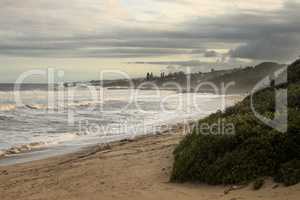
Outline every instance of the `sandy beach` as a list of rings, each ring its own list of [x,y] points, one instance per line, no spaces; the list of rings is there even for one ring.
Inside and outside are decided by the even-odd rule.
[[[300,191],[300,184],[290,187],[285,187],[277,184],[268,179],[262,189],[258,191],[254,191],[251,184],[244,186],[212,186],[200,184],[175,184],[169,182],[169,178],[172,168],[172,152],[177,144],[183,137],[182,128],[177,129],[163,134],[142,137],[134,140],[126,140],[106,145],[101,145],[89,148],[76,153],[51,158],[27,163],[4,167],[0,167],[0,199],[3,200],[45,200],[64,199],[68,200],[119,199],[175,199],[186,200],[190,199],[217,200],[253,200],[257,199],[266,200],[270,199],[275,200],[294,200],[299,199]]]

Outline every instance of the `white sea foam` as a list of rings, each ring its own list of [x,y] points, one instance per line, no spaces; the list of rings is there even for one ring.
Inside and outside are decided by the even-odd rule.
[[[90,93],[87,89],[79,89],[73,92],[74,96],[64,96],[63,101],[56,99],[53,103],[54,106],[65,106],[59,111],[48,112],[48,95],[47,91],[38,90],[28,91],[19,91],[23,104],[20,108],[15,106],[13,91],[0,92],[0,149],[4,149],[6,155],[8,150],[12,153],[22,153],[41,148],[71,144],[82,145],[122,139],[138,135],[152,133],[158,130],[167,124],[175,124],[203,117],[222,108],[222,96],[210,94],[193,94],[189,93],[181,94],[174,91],[159,91],[160,96],[157,96],[157,91],[147,90],[127,90],[123,89],[105,90],[102,101],[93,99]],[[75,124],[68,124],[68,108],[73,111]],[[231,97],[226,102],[226,107],[233,104],[238,100]],[[101,104],[101,109],[95,108]],[[190,100],[197,101],[191,104]],[[90,110],[86,108],[94,108]]]
[[[20,154],[38,150],[42,149],[49,148],[52,146],[56,146],[65,142],[69,141],[73,141],[74,139],[79,137],[79,135],[75,133],[62,133],[64,134],[60,134],[56,137],[43,137],[45,138],[40,137],[39,139],[35,138],[35,140],[44,140],[42,141],[38,141],[25,144],[18,144],[7,149],[4,149],[0,150],[0,158],[2,157],[6,157],[12,155]]]
[[[15,110],[16,109],[16,105],[14,104],[0,104],[0,111],[6,111]]]

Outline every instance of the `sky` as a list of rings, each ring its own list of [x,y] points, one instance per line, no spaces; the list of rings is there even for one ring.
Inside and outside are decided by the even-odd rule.
[[[155,0],[65,0],[61,1],[45,0],[0,0],[0,82],[4,83],[13,82],[23,73],[30,70],[52,68],[65,71],[65,81],[88,80],[99,79],[99,74],[106,70],[120,70],[134,77],[143,76],[148,70],[157,74],[163,71],[185,70],[188,68],[192,71],[208,71],[212,68],[223,69],[251,65],[265,61],[274,61],[282,63],[288,63],[300,56],[300,0]],[[34,82],[43,82],[45,78],[34,78],[27,80]]]

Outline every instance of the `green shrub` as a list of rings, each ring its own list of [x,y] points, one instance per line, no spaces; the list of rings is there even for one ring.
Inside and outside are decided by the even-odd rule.
[[[236,184],[257,180],[261,177],[270,176],[274,177],[277,181],[282,182],[288,185],[297,184],[300,180],[300,163],[299,165],[300,156],[300,85],[298,80],[300,79],[300,60],[288,68],[289,74],[293,74],[291,83],[283,85],[288,89],[288,101],[289,107],[288,114],[288,129],[287,133],[281,133],[267,126],[258,120],[254,115],[250,106],[250,97],[245,98],[242,102],[232,107],[228,108],[223,112],[218,112],[207,117],[199,121],[199,126],[195,128],[191,134],[185,137],[174,151],[175,160],[171,177],[171,181],[183,182],[187,181],[198,182],[202,182],[212,184]],[[270,118],[274,116],[275,94],[273,88],[267,88],[258,92],[254,96],[254,107],[261,114]],[[224,119],[229,123],[233,123],[235,128],[235,135],[217,134],[210,134],[204,133],[198,128],[203,123],[210,124],[217,123],[220,119]],[[294,70],[294,73],[289,70]]]
[[[299,183],[300,181],[300,160],[292,160],[282,165],[275,179],[276,180],[280,182],[282,182],[287,186],[293,185]]]

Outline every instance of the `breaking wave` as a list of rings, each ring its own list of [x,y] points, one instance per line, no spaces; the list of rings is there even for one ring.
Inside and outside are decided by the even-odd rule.
[[[15,110],[16,109],[16,105],[14,104],[0,104],[0,111],[8,111]]]

